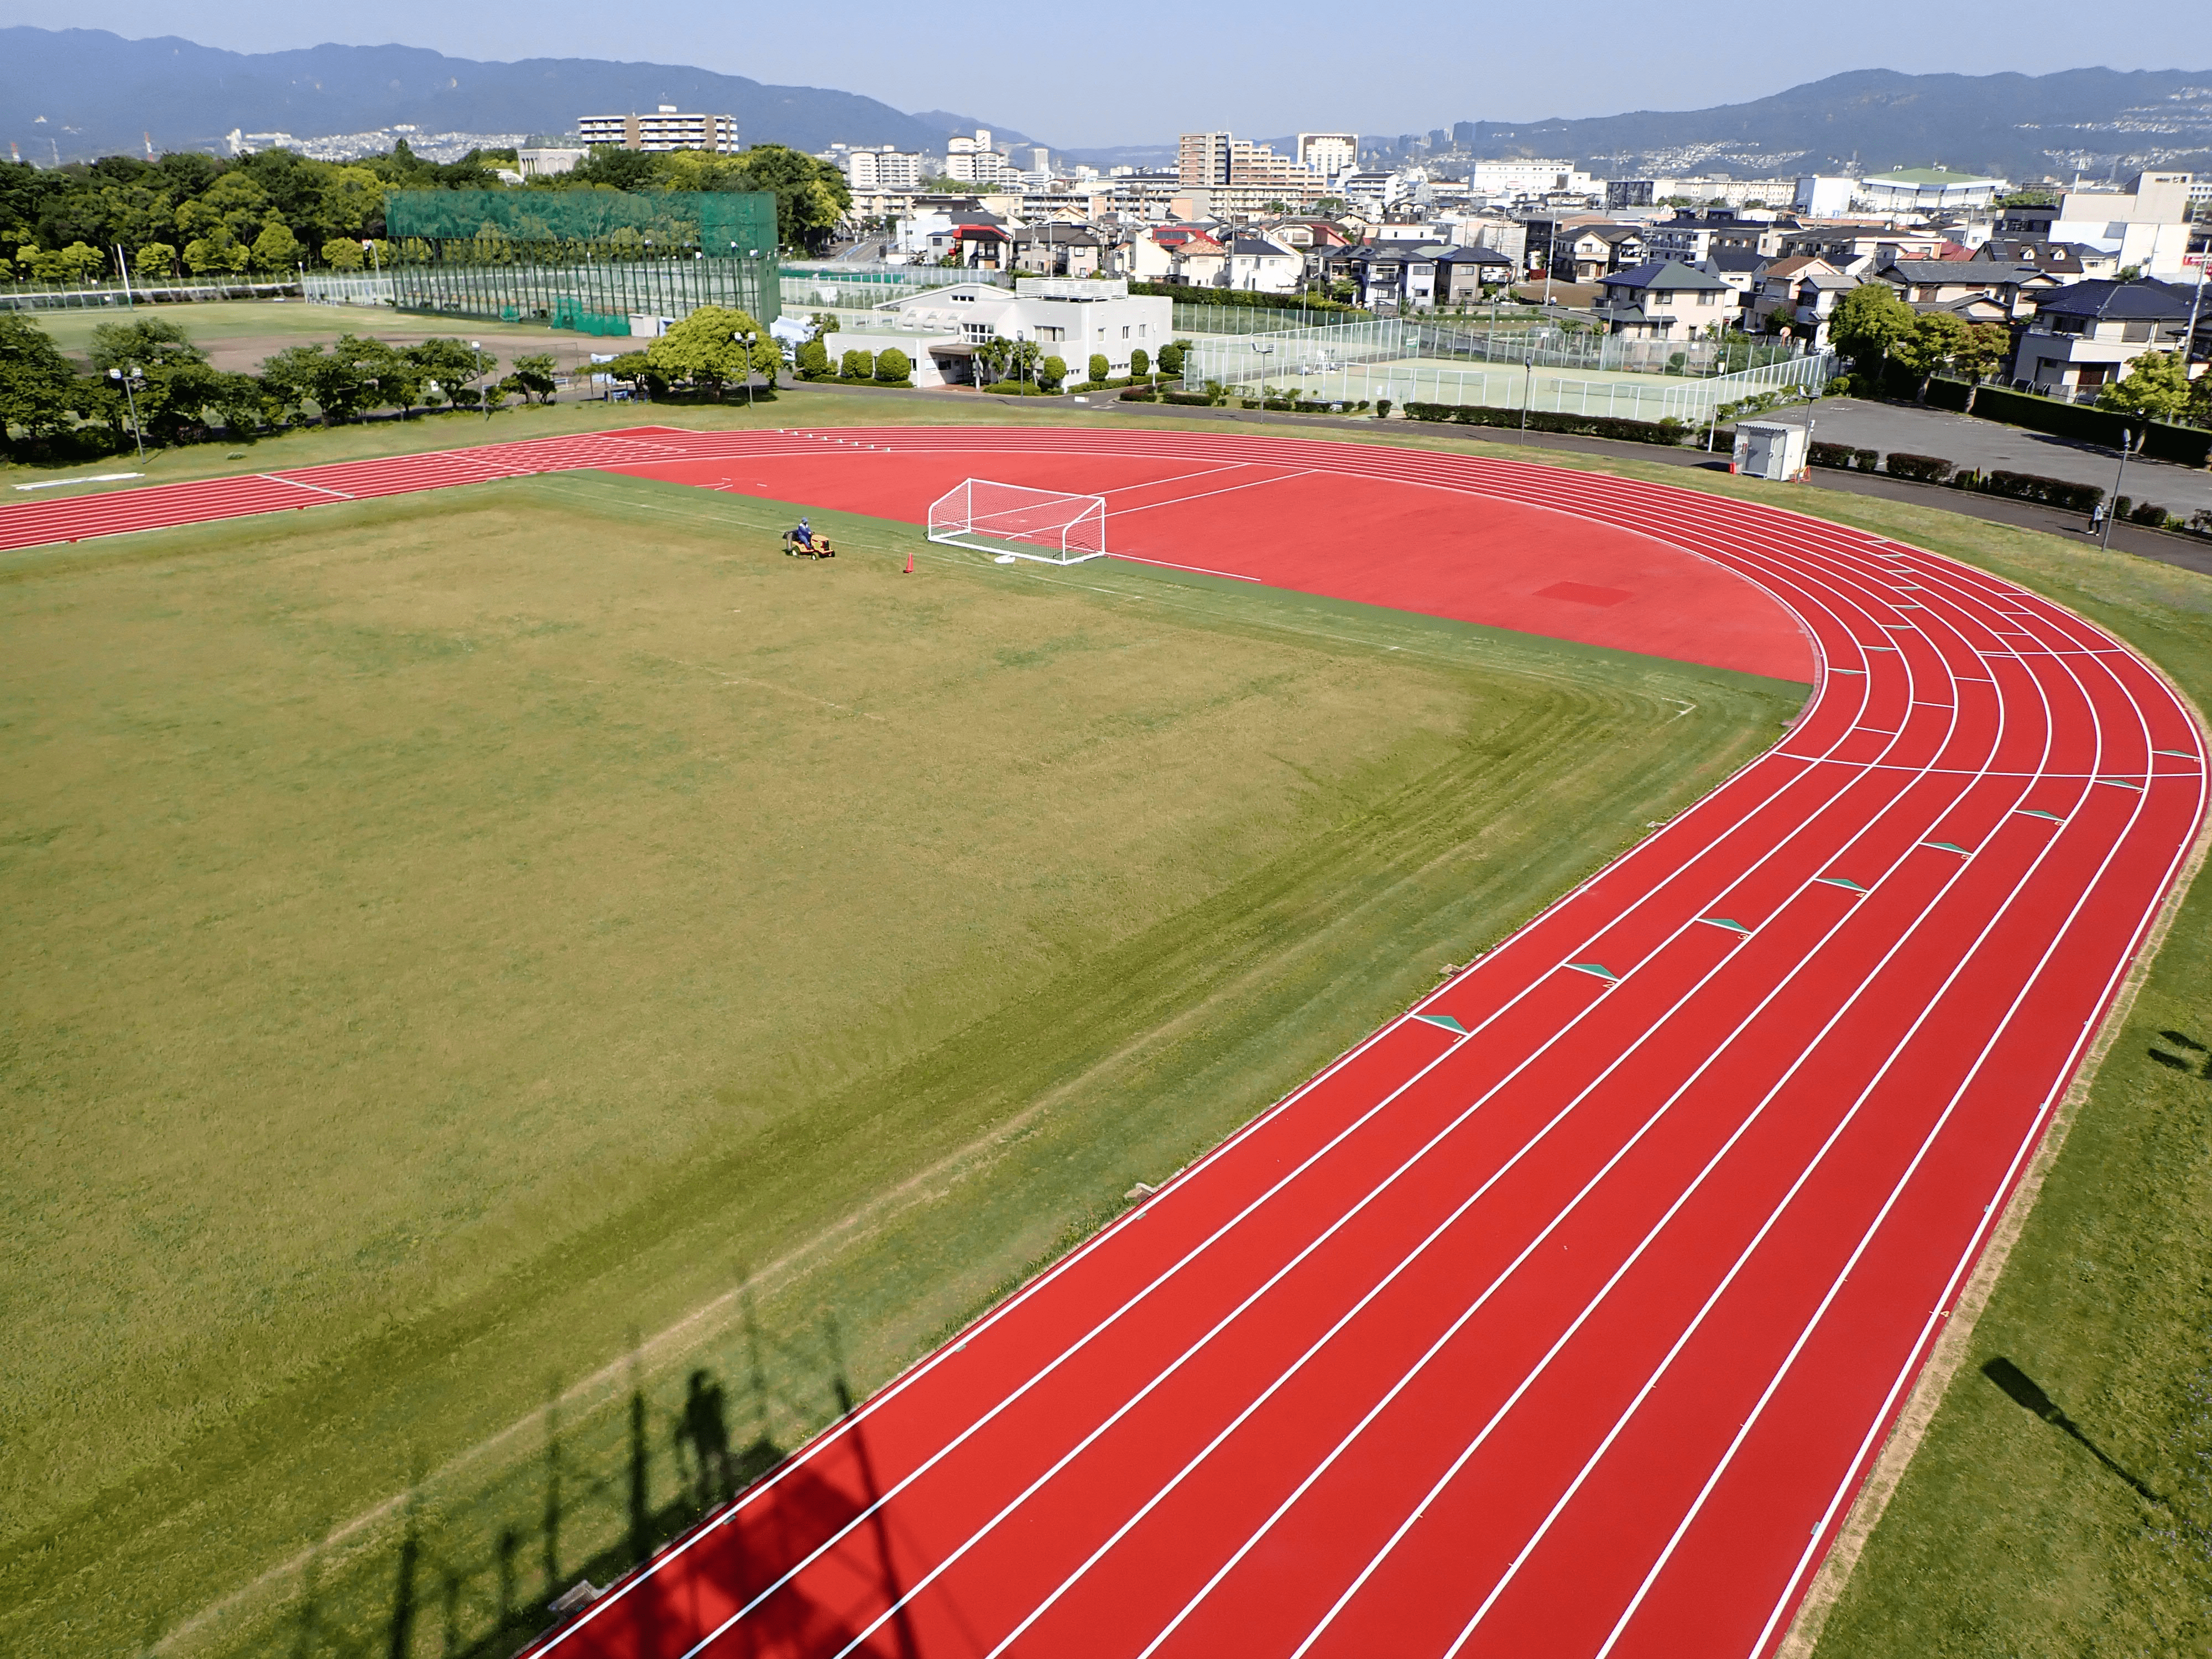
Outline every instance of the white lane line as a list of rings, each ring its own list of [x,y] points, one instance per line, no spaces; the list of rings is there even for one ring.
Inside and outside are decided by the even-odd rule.
[[[354,500],[357,498],[342,491],[328,489],[283,475],[262,473],[254,476],[271,483],[283,484],[343,500]]]

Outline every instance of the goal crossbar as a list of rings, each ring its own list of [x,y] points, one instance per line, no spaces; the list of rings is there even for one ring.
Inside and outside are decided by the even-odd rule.
[[[1105,556],[1105,505],[1103,496],[1048,490],[970,477],[931,504],[927,536],[931,542],[961,546],[992,554],[1066,565]]]

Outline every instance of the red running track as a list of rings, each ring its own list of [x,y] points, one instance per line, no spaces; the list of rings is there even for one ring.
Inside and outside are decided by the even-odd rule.
[[[1625,526],[1736,572],[1802,621],[1820,654],[1815,696],[1784,742],[878,1395],[533,1650],[565,1659],[711,1655],[1765,1655],[1773,1649],[2188,853],[2206,805],[2203,736],[2156,672],[2082,618],[1972,568],[1852,530],[1659,485],[1419,451],[1204,434],[947,429],[686,439],[727,455],[805,453],[831,441],[971,457],[1017,453],[1262,465],[1358,480],[1398,480]]]

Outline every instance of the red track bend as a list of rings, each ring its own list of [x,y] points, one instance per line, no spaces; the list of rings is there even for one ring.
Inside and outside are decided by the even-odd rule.
[[[878,1395],[533,1650],[559,1659],[676,1659],[676,1656],[1759,1655],[1771,1653],[2187,854],[2205,806],[2205,747],[2192,716],[2154,670],[2096,627],[2034,594],[1950,559],[1789,513],[1610,477],[1385,447],[1187,433],[952,428],[599,435],[0,508],[0,549],[374,493],[671,455],[819,453],[823,447],[1200,459],[1419,483],[1626,526],[1741,573],[1796,614],[1818,645],[1818,689],[1784,741]]]

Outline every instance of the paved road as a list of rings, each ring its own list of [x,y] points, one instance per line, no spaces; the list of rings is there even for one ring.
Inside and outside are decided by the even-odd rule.
[[[1837,397],[1766,417],[1801,423],[1808,417],[1815,421],[1815,440],[1879,450],[1938,456],[1985,472],[2001,468],[2094,485],[2112,494],[2118,459],[2115,450],[2066,438],[1949,412]],[[2130,460],[2122,492],[2138,502],[2153,501],[2184,516],[2212,507],[2212,472],[2163,462]]]

